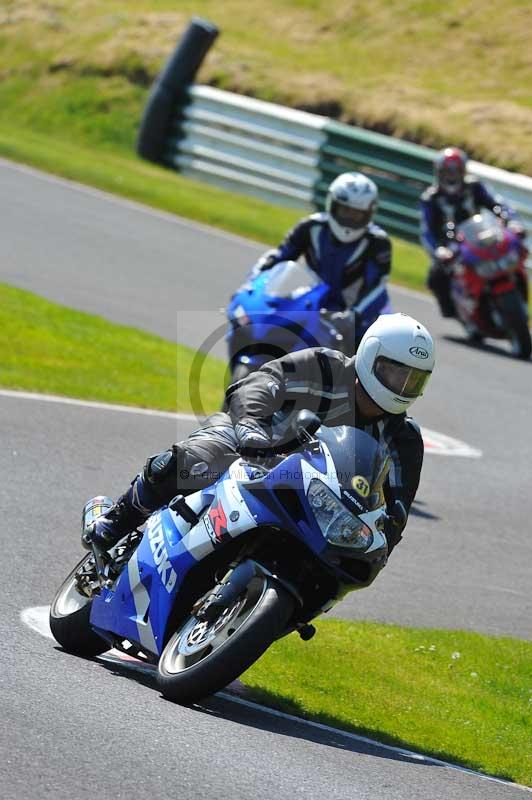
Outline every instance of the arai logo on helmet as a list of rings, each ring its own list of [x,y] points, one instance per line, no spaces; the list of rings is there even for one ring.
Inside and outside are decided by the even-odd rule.
[[[414,357],[422,359],[427,359],[429,356],[428,352],[424,349],[418,346],[414,346],[409,349],[409,351]]]

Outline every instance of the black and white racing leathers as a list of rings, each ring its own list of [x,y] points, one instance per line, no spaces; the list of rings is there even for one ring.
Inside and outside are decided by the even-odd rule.
[[[387,503],[390,508],[395,500],[400,500],[408,513],[418,488],[424,452],[423,442],[418,425],[407,414],[394,415],[385,413],[381,418],[368,423],[357,411],[355,401],[355,358],[323,347],[303,350],[269,362],[245,379],[229,387],[227,394],[229,413],[234,425],[259,424],[276,443],[287,435],[290,424],[298,410],[308,409],[317,414],[326,426],[347,425],[363,429],[381,443],[389,453],[392,463],[385,493]]]
[[[238,434],[239,430],[257,431],[278,446],[293,440],[289,425],[299,410],[308,409],[316,413],[326,426],[347,425],[363,429],[383,445],[390,455],[392,464],[384,491],[388,508],[392,508],[395,500],[400,500],[408,513],[418,487],[423,457],[423,442],[417,424],[404,414],[396,415],[386,414],[372,422],[367,422],[357,412],[355,402],[355,359],[325,348],[308,348],[269,362],[256,372],[229,387],[227,391],[228,413],[220,412],[213,415],[186,439],[174,445],[166,451],[149,458],[143,470],[133,481],[126,493],[120,497],[111,513],[97,521],[94,539],[107,546],[144,521],[151,512],[166,504],[177,494],[187,494],[205,487],[216,481],[238,456],[242,439]],[[399,530],[390,544],[390,549],[400,538]]]

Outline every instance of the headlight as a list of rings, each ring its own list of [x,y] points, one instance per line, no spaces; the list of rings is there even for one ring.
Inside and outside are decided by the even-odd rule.
[[[250,319],[242,305],[238,305],[234,310],[231,319],[231,321],[235,327],[248,325],[250,323]]]
[[[373,542],[373,534],[371,530],[364,522],[347,510],[334,493],[330,491],[326,485],[318,479],[312,479],[307,494],[307,498],[316,520],[323,534],[329,543],[340,546],[363,550],[367,550]]]
[[[489,278],[496,274],[501,269],[496,261],[489,261],[487,260],[478,262],[475,267],[475,271],[482,277]]]

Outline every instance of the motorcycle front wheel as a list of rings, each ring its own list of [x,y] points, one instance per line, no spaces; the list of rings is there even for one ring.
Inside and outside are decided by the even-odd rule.
[[[221,689],[238,677],[258,659],[284,630],[294,608],[294,600],[290,594],[268,577],[260,575],[253,578],[243,593],[213,621],[201,620],[191,614],[169,640],[160,657],[158,668],[158,685],[163,696],[178,703],[190,704]]]
[[[510,340],[513,354],[519,359],[528,360],[532,353],[532,340],[528,324],[528,319],[521,298],[517,292],[509,292],[498,297],[497,304],[499,310],[503,318]]]
[[[110,645],[95,633],[90,624],[90,615],[92,600],[87,596],[78,591],[76,576],[81,569],[90,566],[92,555],[86,555],[76,566],[68,576],[58,590],[51,605],[49,621],[52,634],[58,643],[68,652],[85,657],[94,657],[110,649]]]

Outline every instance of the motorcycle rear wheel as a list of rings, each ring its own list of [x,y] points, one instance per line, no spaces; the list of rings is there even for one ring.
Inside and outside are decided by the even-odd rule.
[[[520,297],[517,292],[511,292],[498,297],[497,304],[500,312],[503,318],[508,331],[513,353],[517,358],[524,360],[528,360],[532,353],[532,340],[528,324],[527,315]]]
[[[159,688],[164,697],[175,702],[188,705],[221,689],[234,680],[253,664],[283,631],[293,611],[294,601],[291,595],[267,576],[257,576],[250,581],[245,592],[214,621],[200,620],[191,614],[169,640],[159,660],[157,681]]]
[[[90,624],[90,615],[92,600],[78,591],[76,587],[76,574],[81,567],[91,560],[92,555],[86,555],[76,566],[65,580],[57,592],[51,605],[49,619],[51,631],[55,639],[67,652],[84,657],[94,657],[110,649],[110,645],[95,633]]]

